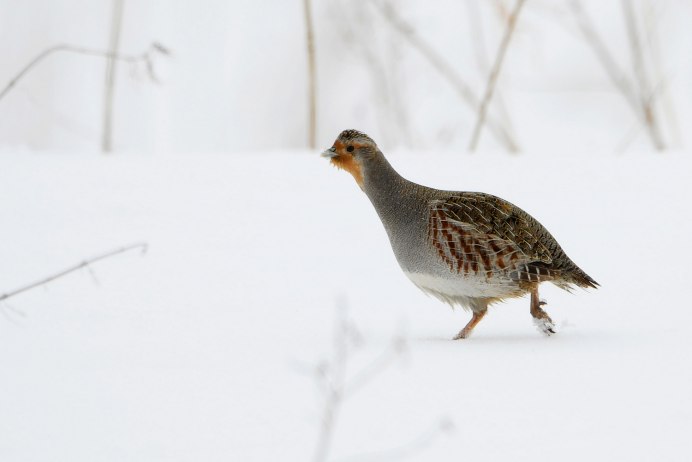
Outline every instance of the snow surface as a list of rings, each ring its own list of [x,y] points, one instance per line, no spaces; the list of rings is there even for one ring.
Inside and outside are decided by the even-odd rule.
[[[2,232],[0,294],[103,251],[140,239],[150,242],[149,254],[126,253],[92,266],[97,285],[85,270],[8,300],[0,320],[0,459],[4,461],[310,460],[316,445],[322,400],[310,370],[332,355],[337,300],[347,300],[349,318],[359,326],[363,340],[347,373],[353,375],[376,359],[398,335],[406,338],[407,352],[376,374],[344,402],[337,419],[329,460],[410,460],[431,461],[580,460],[679,461],[692,459],[692,374],[690,360],[692,312],[687,298],[692,164],[689,153],[583,157],[454,155],[442,153],[393,153],[389,158],[402,175],[441,188],[487,191],[507,198],[538,218],[559,240],[569,255],[602,285],[601,290],[570,294],[548,285],[541,290],[560,332],[548,339],[535,331],[526,298],[495,307],[468,341],[450,341],[470,317],[420,293],[399,270],[371,205],[346,173],[336,171],[315,153],[285,152],[233,156],[206,154],[178,156],[37,154],[24,152],[0,156]],[[441,432],[429,445],[410,446],[442,421],[452,422],[453,432]]]

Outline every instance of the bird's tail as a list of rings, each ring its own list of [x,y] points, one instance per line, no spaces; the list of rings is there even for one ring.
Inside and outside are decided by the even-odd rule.
[[[586,273],[578,267],[570,274],[570,282],[575,285],[584,288],[597,288],[601,285]]]

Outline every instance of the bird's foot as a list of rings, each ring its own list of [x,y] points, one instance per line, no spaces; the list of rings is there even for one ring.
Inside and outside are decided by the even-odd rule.
[[[476,325],[478,324],[487,313],[487,306],[484,306],[482,310],[474,311],[472,318],[469,322],[457,335],[453,340],[465,339],[469,338]]]
[[[551,336],[557,332],[556,328],[553,322],[550,318],[546,316],[545,318],[534,318],[534,323],[538,330],[542,333],[547,336]]]
[[[466,339],[470,337],[471,335],[472,330],[463,329],[452,339],[455,340]]]

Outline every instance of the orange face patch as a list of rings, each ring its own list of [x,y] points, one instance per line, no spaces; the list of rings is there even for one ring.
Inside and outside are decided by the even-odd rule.
[[[342,169],[350,173],[354,178],[361,189],[363,189],[363,174],[359,163],[357,162],[352,154],[346,151],[346,147],[343,142],[337,141],[334,145],[337,156],[331,159],[331,163],[340,169]],[[353,144],[356,148],[356,144]]]

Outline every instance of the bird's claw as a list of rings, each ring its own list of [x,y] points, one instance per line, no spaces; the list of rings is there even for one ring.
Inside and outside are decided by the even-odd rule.
[[[469,337],[470,337],[470,332],[466,331],[466,329],[464,329],[458,333],[453,339],[453,340],[457,340],[466,339]]]
[[[551,336],[557,332],[554,324],[550,318],[534,318],[534,323],[539,331],[540,332],[547,336]]]

